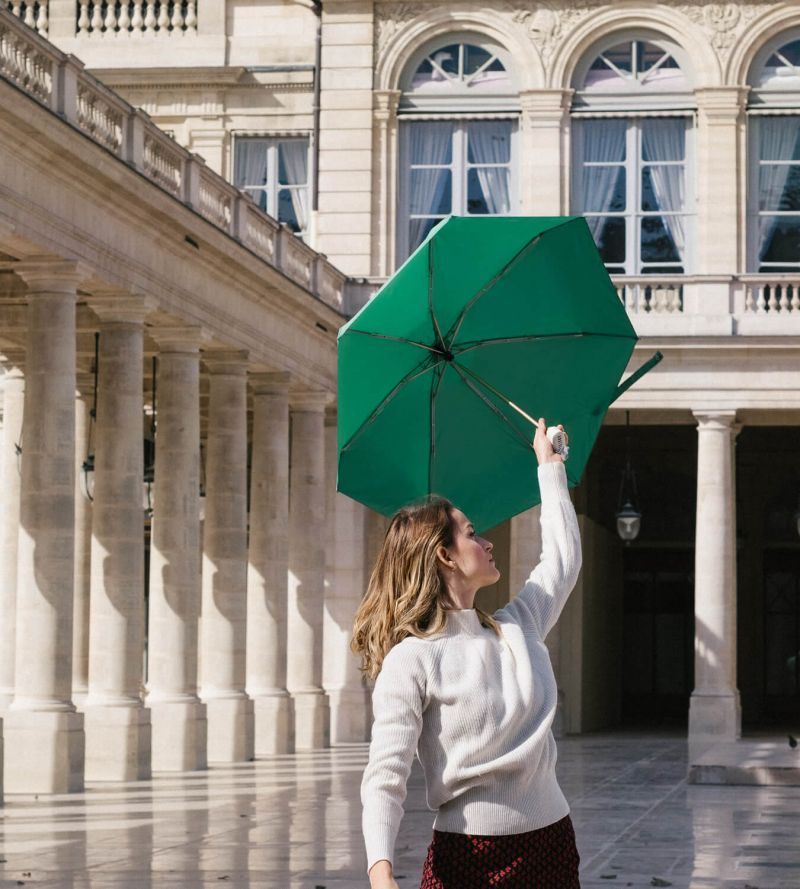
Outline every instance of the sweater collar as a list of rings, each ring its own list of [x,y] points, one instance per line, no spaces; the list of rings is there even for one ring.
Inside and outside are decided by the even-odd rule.
[[[446,612],[447,616],[444,631],[444,635],[448,636],[461,635],[477,635],[482,633],[483,629],[477,610],[473,609],[449,610]]]

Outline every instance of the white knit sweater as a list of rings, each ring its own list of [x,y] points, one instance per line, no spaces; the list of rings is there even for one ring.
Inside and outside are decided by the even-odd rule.
[[[373,692],[374,723],[368,764],[362,780],[363,827],[369,868],[379,859],[393,861],[394,847],[403,812],[407,780],[416,751],[425,772],[428,807],[436,812],[434,827],[442,831],[480,835],[502,835],[526,832],[550,825],[567,815],[570,809],[555,777],[556,748],[551,729],[557,702],[556,684],[544,638],[556,621],[581,568],[580,537],[563,464],[556,462],[539,466],[538,476],[541,493],[542,557],[516,598],[493,615],[501,625],[502,637],[482,626],[474,609],[449,612],[444,632],[424,639],[409,636],[388,653]]]

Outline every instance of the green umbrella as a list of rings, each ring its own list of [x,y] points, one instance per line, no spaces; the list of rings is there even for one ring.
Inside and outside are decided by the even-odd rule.
[[[386,515],[433,492],[451,499],[483,531],[539,502],[532,419],[544,416],[550,424],[563,424],[571,440],[566,468],[570,485],[578,485],[607,408],[624,390],[661,358],[658,354],[620,387],[619,383],[638,339],[600,258],[583,217],[451,217],[441,222],[377,295],[340,330],[338,341],[338,490]]]

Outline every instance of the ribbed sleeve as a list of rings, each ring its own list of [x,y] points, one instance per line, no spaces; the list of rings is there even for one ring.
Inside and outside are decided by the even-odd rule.
[[[579,575],[582,560],[580,538],[576,514],[569,496],[565,466],[562,462],[543,463],[538,469],[538,479],[541,496],[542,553],[540,561],[532,571],[517,597],[504,611],[515,612],[521,621],[525,619],[524,609],[534,623],[542,640],[555,623]]]
[[[383,858],[393,863],[395,843],[403,813],[407,782],[421,730],[425,680],[413,640],[391,649],[384,661],[373,692],[373,723],[369,762],[362,779],[361,796],[363,808],[362,823],[369,868]]]

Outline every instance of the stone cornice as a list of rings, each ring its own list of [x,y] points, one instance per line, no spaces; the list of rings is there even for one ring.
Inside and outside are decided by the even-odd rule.
[[[257,396],[261,395],[288,396],[289,387],[291,380],[291,373],[280,371],[274,372],[253,372],[248,375],[252,386],[253,394]]]

